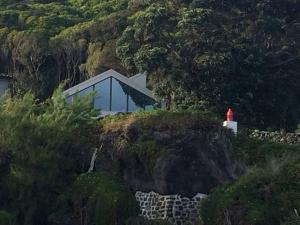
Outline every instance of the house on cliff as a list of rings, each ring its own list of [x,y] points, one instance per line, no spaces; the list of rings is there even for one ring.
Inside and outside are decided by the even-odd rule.
[[[109,70],[105,72],[89,79],[69,89],[64,92],[67,97],[67,101],[71,103],[75,98],[84,96],[93,92],[95,95],[92,100],[92,103],[95,109],[100,109],[102,115],[110,115],[118,113],[134,112],[142,109],[147,110],[152,109],[158,105],[152,93],[146,86],[146,74],[138,74],[129,78],[113,70]]]

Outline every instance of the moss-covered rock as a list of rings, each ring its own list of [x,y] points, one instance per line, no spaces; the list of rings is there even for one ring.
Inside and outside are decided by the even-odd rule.
[[[154,191],[163,194],[181,194],[185,196],[193,196],[197,193],[208,193],[211,189],[217,185],[237,178],[241,172],[241,167],[233,158],[231,152],[231,144],[232,134],[221,126],[221,122],[217,120],[212,119],[210,115],[201,112],[189,111],[159,111],[143,112],[126,115],[109,117],[102,121],[102,129],[101,144],[103,144],[103,150],[97,159],[96,165],[96,169],[107,171],[115,171],[129,186],[134,191],[141,191],[145,192]]]

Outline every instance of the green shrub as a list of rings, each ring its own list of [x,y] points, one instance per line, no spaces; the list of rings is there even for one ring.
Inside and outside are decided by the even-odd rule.
[[[69,212],[71,218],[78,218],[74,222],[75,224],[90,225],[88,224],[101,225],[123,225],[128,218],[133,216],[137,216],[139,212],[137,203],[133,194],[128,191],[125,186],[120,183],[117,179],[106,173],[96,172],[98,173],[89,173],[80,175],[75,182],[70,188],[62,202],[64,204],[68,204],[72,206],[71,209],[66,209],[66,207],[61,205],[57,206],[63,208],[59,215],[63,216]],[[57,219],[58,215],[54,215],[54,219]]]
[[[234,139],[233,144],[233,148],[234,152],[238,159],[245,162],[249,166],[263,166],[269,160],[273,158],[278,158],[287,156],[294,153],[300,153],[300,145],[291,145],[271,142],[259,140],[252,139],[248,137],[247,133],[243,132],[239,132],[238,136]]]
[[[282,223],[280,224],[283,225],[300,225],[300,218],[296,209],[295,212]]]
[[[15,216],[5,211],[1,211],[0,209],[0,225],[15,225]]]
[[[226,185],[217,189],[205,200],[201,206],[201,212],[204,224],[209,225],[230,224],[228,223],[242,225],[246,224],[261,225],[279,225],[290,212],[292,209],[300,210],[300,161],[299,156],[292,156],[294,157],[282,158],[276,161],[270,161],[265,168],[254,169],[234,183]]]
[[[38,103],[32,94],[28,93],[21,97],[10,98],[0,98],[0,125],[1,129],[0,136],[0,160],[3,168],[0,173],[0,198],[1,208],[5,209],[9,212],[16,212],[17,224],[27,225],[38,224],[47,224],[48,216],[55,210],[55,204],[59,195],[65,191],[68,185],[72,184],[77,175],[86,171],[89,164],[91,152],[97,143],[96,135],[97,123],[92,117],[96,115],[96,111],[92,109],[89,103],[86,99],[77,101],[73,104],[67,105],[61,88],[54,93],[52,98],[43,103]],[[10,154],[3,154],[6,152]]]

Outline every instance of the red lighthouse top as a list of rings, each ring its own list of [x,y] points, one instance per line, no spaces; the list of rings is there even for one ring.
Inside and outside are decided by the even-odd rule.
[[[233,121],[233,116],[234,116],[233,112],[231,108],[229,108],[227,114],[227,121]]]

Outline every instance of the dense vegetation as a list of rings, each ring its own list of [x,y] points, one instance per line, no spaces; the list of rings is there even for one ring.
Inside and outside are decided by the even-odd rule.
[[[248,172],[242,177],[235,182],[217,188],[205,201],[201,206],[202,212],[203,220],[206,225],[232,224],[257,225],[261,225],[300,224],[300,219],[299,215],[300,209],[300,166],[299,155],[300,146],[292,146],[253,140],[241,135],[236,140],[234,149],[238,158],[246,164],[249,168]]]
[[[172,129],[178,129],[183,120],[193,122],[185,110],[206,110],[205,115],[221,117],[229,106],[233,107],[239,122],[249,128],[294,130],[300,122],[300,0],[295,0],[109,0],[0,0],[0,71],[13,77],[13,98],[0,98],[0,225],[97,224],[153,224],[136,217],[138,213],[132,194],[118,178],[102,172],[87,173],[93,151],[98,146],[99,126],[93,118],[98,112],[92,109],[87,98],[77,101],[71,105],[66,104],[61,89],[54,91],[64,79],[68,88],[92,76],[111,68],[128,75],[147,70],[149,83],[158,98],[165,99],[169,108],[179,109],[178,113],[154,112],[154,119],[146,120],[144,126],[151,126],[155,123],[164,125],[161,121],[174,120]],[[201,207],[204,225],[236,224],[253,225],[276,225],[299,224],[300,202],[300,146],[290,146],[251,140],[243,136],[238,136],[234,144],[235,156],[249,168],[249,172],[236,181],[217,188]],[[153,158],[157,157],[159,146],[151,140],[144,142],[130,143],[130,151],[137,153],[140,160],[146,162],[151,170]],[[127,116],[110,119],[115,123],[121,123]],[[142,112],[138,116],[147,118],[148,114]]]
[[[175,112],[165,111],[141,112],[131,115],[124,115],[107,118],[99,124],[93,118],[97,112],[91,108],[88,99],[77,100],[71,105],[67,105],[60,90],[54,93],[53,97],[43,103],[38,103],[31,94],[11,99],[3,98],[0,103],[0,123],[1,127],[0,144],[0,224],[24,225],[43,224],[47,225],[62,224],[86,225],[91,224],[101,225],[118,224],[136,225],[145,224],[167,224],[167,221],[151,222],[137,217],[138,211],[133,195],[121,181],[115,176],[117,172],[112,170],[110,174],[99,172],[87,173],[93,151],[98,145],[99,132],[107,132],[117,126],[126,126],[129,121],[139,117],[141,126],[150,128],[154,126],[167,127],[172,130],[181,130],[183,124],[200,124],[205,126],[205,121],[214,118],[210,113],[206,112],[180,110]],[[236,181],[219,187],[213,191],[201,207],[203,220],[205,225],[233,224],[256,225],[276,225],[299,224],[300,199],[299,164],[299,145],[291,146],[252,140],[241,133],[234,141],[234,150],[237,158],[246,164],[249,169],[247,173]],[[137,141],[130,144],[127,150],[136,154],[140,160],[151,168],[153,160],[163,149],[152,140],[141,142]],[[201,115],[201,121],[196,120],[190,115]],[[214,119],[217,126],[218,121]]]
[[[252,139],[248,135],[248,129],[239,129],[238,136],[233,138],[233,148],[235,156],[241,164],[245,166],[246,173],[237,180],[218,187],[213,190],[203,204],[200,205],[203,224],[208,225],[288,225],[300,225],[300,219],[299,215],[300,207],[300,145],[290,145]],[[124,127],[124,130],[129,130],[129,124],[134,124],[134,127],[138,127],[141,133],[142,128],[154,129],[154,127],[158,127],[162,130],[168,129],[173,130],[174,134],[177,130],[184,130],[189,123],[191,127],[186,131],[189,132],[197,123],[201,126],[206,126],[205,132],[208,132],[208,123],[213,117],[213,115],[203,112],[183,110],[177,111],[166,111],[141,112],[133,114],[110,117],[102,121],[104,132],[111,131],[110,135],[117,130],[117,128]],[[136,138],[134,142],[124,149],[136,153],[140,161],[151,167],[153,160],[158,157],[156,154],[164,154],[167,144],[160,146],[153,142],[154,138],[149,141],[142,142],[143,138]],[[120,138],[114,140],[119,143],[115,146],[124,146],[122,137],[126,137],[131,135],[117,132]],[[181,176],[178,174],[177,179]],[[221,120],[217,123],[221,124]]]
[[[157,95],[166,99],[172,107],[187,107],[210,108],[222,116],[228,106],[233,107],[237,113],[239,121],[253,127],[294,129],[299,121],[300,100],[299,14],[300,4],[298,0],[279,1],[275,0],[244,0],[240,1],[190,0],[181,1],[177,0],[160,1],[112,0],[51,0],[44,1],[38,0],[16,1],[0,1],[0,71],[15,76],[15,93],[22,93],[30,89],[41,99],[47,98],[62,80],[68,79],[70,86],[111,67],[125,73],[133,73],[137,71],[147,71],[153,87]]]
[[[115,178],[110,175],[102,173],[87,173],[93,149],[97,147],[97,122],[93,118],[97,112],[90,107],[89,101],[85,99],[68,106],[60,90],[55,92],[52,98],[41,104],[37,103],[32,94],[26,94],[23,98],[1,99],[0,106],[0,124],[1,128],[0,139],[0,225],[65,224],[69,223],[83,225],[92,224],[123,224],[128,217],[134,216],[138,213],[133,195]]]

